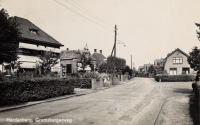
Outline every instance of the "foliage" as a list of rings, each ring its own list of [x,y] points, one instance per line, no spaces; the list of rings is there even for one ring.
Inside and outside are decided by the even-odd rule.
[[[156,71],[153,65],[151,65],[148,69],[148,73],[155,74],[156,72]]]
[[[91,79],[87,78],[81,78],[79,79],[69,79],[69,82],[72,83],[75,88],[90,88],[88,89],[92,88],[92,86]]]
[[[197,33],[197,37],[200,42],[200,31],[196,31]],[[195,23],[197,27],[199,27],[200,30],[200,24],[196,23]]]
[[[125,69],[123,69],[123,73],[124,75],[127,71],[128,75],[132,75],[132,71],[128,65],[127,66],[126,64]]]
[[[74,87],[72,82],[68,80],[58,79],[36,79],[34,80],[20,80],[16,81],[8,82],[1,83],[0,90],[1,91],[0,96],[1,97],[0,100],[0,106],[17,104],[32,101],[36,101],[54,97],[56,97],[68,94],[72,94],[74,91]]]
[[[99,73],[113,73],[114,67],[114,57],[109,56],[107,59],[107,63],[104,63],[99,66]],[[122,70],[124,70],[126,65],[126,60],[121,58],[116,57],[116,72],[118,72],[118,74],[121,74]]]
[[[19,42],[21,39],[21,33],[19,29],[16,27],[20,24],[18,24],[15,17],[9,17],[8,13],[6,13],[6,10],[2,9],[0,11],[0,44],[0,64],[4,62],[9,63],[18,59],[18,50]]]
[[[190,52],[188,57],[187,60],[190,65],[190,67],[194,69],[199,71],[200,69],[200,48],[199,50],[197,46],[195,46],[192,50],[192,52]]]
[[[93,61],[91,56],[89,55],[91,55],[88,49],[89,48],[84,48],[83,51],[78,51],[80,61],[78,61],[76,62],[81,64],[81,67],[84,72],[85,70],[85,69],[87,66],[88,64],[91,68],[91,71],[94,71],[94,65],[92,64],[92,60]]]
[[[39,57],[40,61],[39,59],[39,63],[38,65],[37,63],[35,67],[39,67],[37,66],[39,65],[40,70],[41,68],[41,73],[43,74],[47,74],[51,71],[51,67],[52,67],[59,63],[58,58],[56,58],[52,55],[52,51],[47,51],[43,54],[45,55],[40,55]]]
[[[196,76],[194,75],[188,75],[182,74],[184,75],[157,75],[155,76],[155,80],[158,81],[161,79],[162,82],[186,82],[194,80]]]

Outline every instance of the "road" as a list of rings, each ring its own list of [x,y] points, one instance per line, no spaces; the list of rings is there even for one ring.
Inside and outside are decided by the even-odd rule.
[[[82,96],[59,100],[53,102],[45,103],[23,108],[5,112],[0,113],[0,124],[3,125],[18,124],[22,125],[35,124],[65,124],[71,122],[71,125],[174,125],[178,124],[183,125],[188,125],[193,124],[192,118],[190,117],[189,104],[189,95],[192,94],[191,82],[178,83],[156,83],[148,78],[134,78],[134,79],[124,84],[95,93],[90,94]],[[20,120],[30,120],[30,122],[11,122],[10,119]],[[64,119],[69,121],[64,121],[56,123],[55,119]],[[51,121],[41,121],[44,119],[50,119]]]

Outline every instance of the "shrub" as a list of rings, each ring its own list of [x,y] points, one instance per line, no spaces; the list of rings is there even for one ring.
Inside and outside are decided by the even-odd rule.
[[[194,75],[187,75],[184,74],[180,75],[157,75],[156,74],[155,79],[157,82],[161,79],[162,82],[186,82],[194,80],[196,76]]]
[[[0,106],[17,104],[22,103],[24,103],[30,101],[36,101],[53,97],[57,97],[63,95],[70,94],[74,92],[74,88],[73,83],[68,80],[58,79],[35,79],[33,80],[17,80],[9,82],[5,82],[1,83],[0,90]]]
[[[92,88],[92,86],[91,79],[87,79],[81,78],[83,79],[69,79],[69,82],[72,83],[75,88]]]

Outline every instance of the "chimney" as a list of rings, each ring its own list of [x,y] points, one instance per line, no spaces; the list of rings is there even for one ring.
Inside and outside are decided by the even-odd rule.
[[[96,49],[94,49],[95,54],[96,53]]]
[[[102,50],[100,50],[101,55],[102,54]]]
[[[66,48],[66,50],[69,50],[69,48]]]

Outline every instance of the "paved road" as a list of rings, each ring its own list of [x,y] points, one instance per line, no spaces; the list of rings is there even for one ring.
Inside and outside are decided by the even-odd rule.
[[[32,124],[65,124],[71,122],[72,125],[154,125],[152,124],[160,125],[164,124],[168,125],[173,124],[181,124],[179,125],[188,124],[193,124],[192,120],[189,113],[189,95],[192,94],[191,83],[154,83],[151,79],[147,78],[134,78],[134,79],[124,84],[92,94],[77,97],[50,102],[15,110],[0,113],[0,124],[14,124],[14,122],[9,122],[9,120],[14,119],[18,120],[19,119],[24,120],[29,119],[33,123],[25,122],[24,123],[20,122],[19,124]],[[63,121],[58,123],[54,122],[42,122],[43,119],[48,119],[53,120],[58,119],[69,120],[67,121]],[[16,120],[15,124],[18,122]]]

